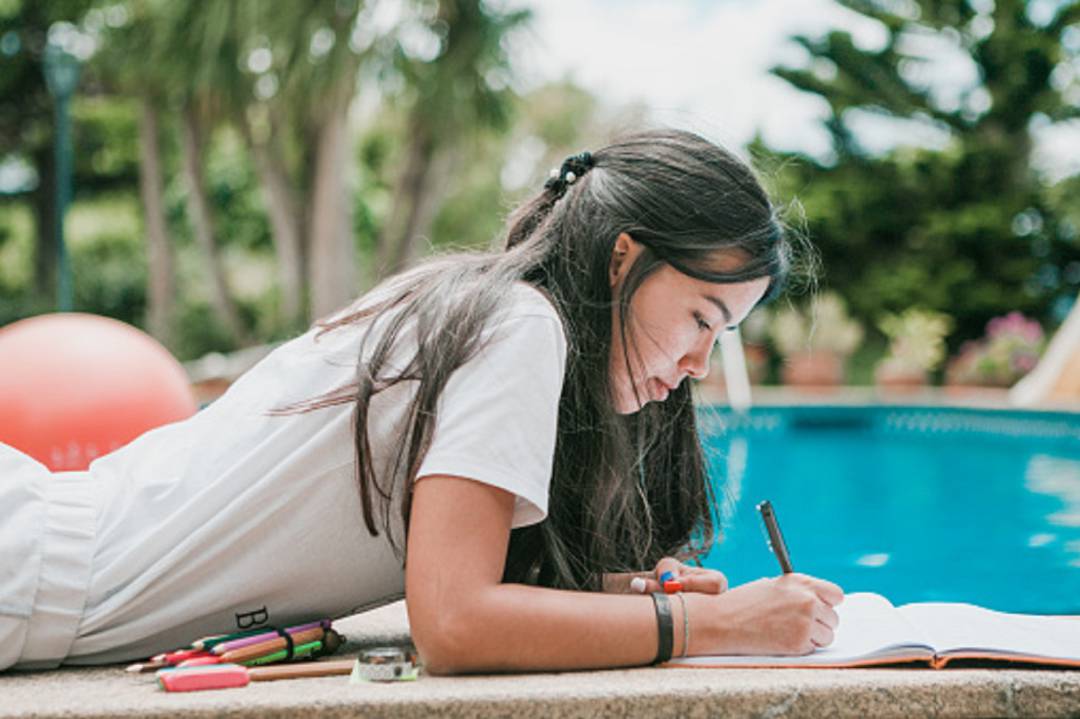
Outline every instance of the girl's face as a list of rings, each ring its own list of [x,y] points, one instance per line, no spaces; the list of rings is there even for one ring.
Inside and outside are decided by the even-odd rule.
[[[636,412],[648,401],[662,401],[688,376],[699,379],[707,376],[711,351],[721,332],[739,325],[768,289],[769,278],[762,278],[738,284],[711,283],[686,276],[665,263],[643,281],[631,299],[625,352],[619,328],[620,313],[617,302],[613,307],[610,369],[617,412],[624,414]],[[644,246],[624,233],[616,240],[609,276],[614,294]],[[734,257],[725,259],[730,269],[738,264]]]

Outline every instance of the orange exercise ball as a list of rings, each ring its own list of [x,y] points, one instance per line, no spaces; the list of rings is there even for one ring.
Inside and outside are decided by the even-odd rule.
[[[128,324],[105,317],[79,313],[59,313],[32,317],[0,328],[0,441],[31,456],[55,471],[85,470],[93,459],[113,451],[151,428],[192,416],[198,409],[185,372],[177,360],[155,339]]]

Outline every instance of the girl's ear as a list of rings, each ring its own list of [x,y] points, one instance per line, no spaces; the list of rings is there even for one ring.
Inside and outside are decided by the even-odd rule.
[[[628,233],[622,232],[618,236],[614,245],[609,270],[609,280],[613,290],[632,265],[641,247]]]

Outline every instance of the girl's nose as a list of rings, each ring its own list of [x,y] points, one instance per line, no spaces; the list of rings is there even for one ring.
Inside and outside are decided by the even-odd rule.
[[[709,369],[709,360],[712,347],[714,346],[712,342],[699,342],[685,355],[680,363],[680,370],[687,375],[697,380],[703,379],[707,376]]]

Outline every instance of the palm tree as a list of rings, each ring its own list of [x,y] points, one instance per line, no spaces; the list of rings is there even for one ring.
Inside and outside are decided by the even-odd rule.
[[[139,102],[139,189],[146,236],[149,275],[147,297],[147,327],[151,334],[168,347],[175,346],[176,316],[176,287],[174,246],[167,226],[164,193],[164,163],[161,145],[161,109],[168,100],[159,89],[168,86],[169,78],[163,67],[159,44],[163,32],[159,3],[149,0],[134,0],[127,5],[129,22],[119,28],[111,29],[102,48],[93,61],[108,91],[133,96]],[[131,58],[141,58],[139,63],[132,63]]]
[[[347,186],[349,158],[347,112],[355,93],[356,74],[363,57],[346,42],[361,10],[357,3],[335,0],[272,6],[252,0],[239,0],[233,3],[194,4],[191,11],[201,17],[204,31],[199,34],[205,88],[212,88],[224,115],[239,128],[253,155],[270,222],[277,256],[283,320],[287,328],[306,322],[310,316],[303,306],[309,294],[311,313],[322,315],[346,303],[356,292],[356,271]],[[186,35],[194,23],[182,23]]]
[[[430,61],[412,58],[399,46],[397,66],[411,86],[413,97],[406,125],[406,146],[395,188],[392,210],[377,243],[379,274],[395,273],[416,257],[418,238],[427,236],[455,167],[463,159],[465,143],[476,139],[485,128],[504,129],[509,121],[513,93],[508,89],[509,61],[503,40],[532,16],[528,9],[499,14],[480,0],[440,0],[437,13],[427,28],[439,37],[439,53]]]
[[[352,163],[351,135],[348,126],[348,111],[355,96],[359,69],[369,54],[355,51],[348,40],[357,23],[364,20],[360,3],[325,0],[311,7],[276,13],[272,36],[287,50],[284,54],[282,91],[277,103],[296,108],[295,123],[301,134],[304,158],[310,159],[299,174],[307,203],[302,225],[305,240],[303,257],[312,316],[325,316],[350,301],[358,291],[357,266],[352,228],[352,206],[350,186]]]
[[[180,130],[182,171],[187,189],[187,214],[203,259],[204,272],[209,284],[210,300],[219,318],[234,341],[247,343],[249,334],[240,316],[230,290],[218,239],[213,208],[206,185],[204,155],[214,128],[224,120],[222,88],[229,88],[236,71],[222,71],[231,63],[235,64],[235,48],[227,31],[242,6],[235,3],[170,3],[162,5],[164,36],[161,42],[164,66],[171,79]]]

